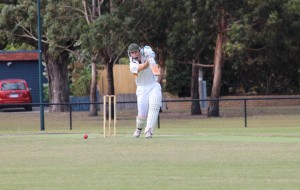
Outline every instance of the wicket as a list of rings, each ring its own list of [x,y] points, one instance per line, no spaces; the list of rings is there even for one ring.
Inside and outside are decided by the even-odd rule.
[[[111,137],[111,128],[112,124],[111,123],[113,119],[113,122],[113,136],[116,137],[116,96],[114,95],[104,95],[103,98],[103,131],[104,139],[106,136]],[[106,107],[108,101],[108,118],[106,118]],[[112,100],[113,102],[113,111],[112,108]],[[107,133],[106,128],[108,128],[108,132]],[[112,117],[112,110],[113,112],[113,118]]]

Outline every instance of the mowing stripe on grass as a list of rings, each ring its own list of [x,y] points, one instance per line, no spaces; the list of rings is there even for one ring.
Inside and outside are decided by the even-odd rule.
[[[197,133],[193,134],[189,133],[187,134],[179,133],[181,134],[160,134],[154,135],[152,139],[148,139],[153,141],[157,140],[168,139],[187,141],[215,141],[238,142],[255,142],[288,143],[300,143],[300,137],[294,136],[275,136],[269,135],[271,136],[265,135],[260,136],[244,135],[226,135],[215,133],[216,134],[208,133]],[[72,138],[79,139],[83,139],[83,134],[77,134],[63,133],[59,134],[55,133],[50,133],[46,134],[38,134],[22,135],[25,136],[31,136],[35,138],[64,138],[68,139]],[[122,140],[127,141],[126,139],[135,139],[131,134],[120,134],[113,138],[118,138],[118,141]],[[85,140],[101,139],[105,140],[101,134],[89,134],[89,138]],[[2,135],[2,137],[12,137],[16,135]],[[136,140],[143,139],[145,138],[142,135],[140,138],[136,138]],[[113,139],[112,137],[107,139]]]
[[[167,139],[174,138],[184,140],[191,140],[208,141],[206,140],[213,141],[224,141],[243,142],[272,142],[277,143],[275,142],[282,143],[300,143],[300,139],[299,137],[281,136],[258,136],[232,135],[223,135],[205,134],[202,134],[198,135],[159,135],[152,137],[155,138],[169,138]]]

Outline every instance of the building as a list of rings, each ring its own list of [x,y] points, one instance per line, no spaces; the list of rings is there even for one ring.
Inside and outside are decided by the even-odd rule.
[[[39,68],[39,55],[37,51],[0,51],[0,80],[5,79],[17,78],[26,80],[31,90],[32,98],[33,103],[39,103]],[[43,83],[47,82],[47,78],[43,77]]]

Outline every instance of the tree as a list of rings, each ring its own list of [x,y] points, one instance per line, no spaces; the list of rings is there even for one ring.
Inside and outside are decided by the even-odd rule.
[[[228,41],[226,45],[227,59],[233,61],[238,59],[240,62],[235,61],[234,68],[241,70],[233,77],[240,81],[241,86],[247,92],[251,92],[261,94],[293,94],[299,92],[299,81],[300,75],[298,71],[300,67],[299,55],[300,51],[299,40],[299,15],[300,5],[299,1],[286,1],[276,0],[267,2],[253,0],[248,2],[247,9],[247,13],[242,17],[240,21],[233,24],[228,36]]]
[[[212,116],[215,117],[219,116],[219,101],[214,99],[218,99],[220,97],[220,93],[222,73],[224,60],[224,46],[226,39],[226,34],[228,30],[230,30],[231,23],[235,22],[239,18],[243,12],[244,2],[235,2],[223,0],[217,1],[206,1],[204,6],[205,8],[204,10],[207,20],[212,23],[216,34],[216,39],[214,53],[214,59],[213,78],[211,94],[211,99],[213,99],[209,104],[208,111],[208,116]]]
[[[86,48],[90,46],[86,46],[81,46],[79,50],[79,56],[77,55],[74,56],[84,62],[86,62],[91,65],[91,70],[90,91],[90,102],[96,102],[97,100],[97,94],[96,96],[97,88],[97,78],[98,72],[97,63],[101,63],[99,61],[99,52],[96,51],[98,50]],[[82,0],[82,6],[78,7],[69,7],[69,9],[72,9],[82,15],[85,19],[87,27],[85,32],[80,34],[83,36],[90,32],[89,31],[89,30],[91,26],[95,21],[97,18],[101,16],[102,5],[104,1],[103,0],[99,1],[93,0],[92,1]],[[95,104],[90,104],[89,116],[97,116],[98,114],[97,105]],[[84,59],[81,59],[83,55]]]
[[[142,1],[140,3],[141,8],[140,11],[141,12],[139,18],[143,18],[137,28],[139,35],[138,42],[142,45],[149,45],[153,48],[156,53],[156,56],[160,70],[161,75],[158,78],[158,82],[162,85],[164,77],[166,64],[165,63],[168,56],[167,45],[167,36],[170,30],[170,26],[172,25],[170,17],[172,13],[170,7],[173,7],[177,3],[171,0],[157,1]]]
[[[98,61],[102,65],[103,65],[107,72],[108,90],[108,95],[115,95],[114,82],[114,78],[113,67],[117,62],[120,57],[124,52],[128,44],[127,39],[134,35],[130,33],[135,33],[134,29],[135,29],[133,20],[130,14],[135,14],[131,9],[131,5],[135,6],[135,2],[131,3],[115,1],[104,1],[100,9],[101,14],[91,22],[89,23],[89,27],[88,32],[82,33],[80,40],[82,50],[88,53],[93,58],[92,62]],[[95,77],[95,65],[92,69],[93,74]],[[91,78],[95,79],[94,77]]]
[[[198,83],[199,71],[199,67],[211,67],[209,63],[209,59],[206,58],[204,52],[208,52],[210,42],[212,38],[212,31],[211,22],[207,20],[205,12],[205,5],[203,1],[192,1],[181,1],[180,3],[176,2],[176,4],[171,9],[172,12],[171,17],[171,22],[173,23],[170,29],[168,36],[168,49],[172,58],[176,60],[177,63],[181,64],[185,64],[185,66],[192,65],[191,76],[191,93],[192,99],[199,99],[199,87]],[[196,115],[201,114],[200,103],[199,101],[193,101],[191,108],[191,114]],[[182,14],[183,12],[188,14]]]
[[[217,37],[215,49],[214,60],[214,65],[213,82],[211,94],[211,98],[214,99],[218,99],[220,96],[221,79],[222,73],[223,53],[222,54],[223,45],[225,38],[225,31],[227,26],[226,23],[225,17],[226,17],[225,13],[225,9],[223,5],[221,4],[218,8],[219,15],[218,24],[218,29],[217,27],[218,32]],[[208,116],[219,116],[219,102],[214,100],[210,101],[208,109]]]
[[[69,102],[69,94],[68,71],[67,67],[69,62],[69,53],[72,52],[73,46],[81,33],[82,25],[75,12],[69,12],[65,9],[66,5],[74,6],[71,1],[66,4],[62,1],[46,1],[41,3],[41,11],[43,27],[42,28],[42,54],[43,60],[46,64],[47,73],[49,81],[49,98],[50,103],[54,103],[55,105],[50,106],[50,111],[68,111],[68,106],[58,104]],[[0,20],[0,28],[8,35],[12,43],[25,43],[29,44],[37,49],[37,7],[36,2],[32,0],[20,1],[18,5],[6,5],[2,10],[2,16]]]
[[[219,1],[208,1],[193,0],[189,1],[184,1],[177,4],[171,17],[174,23],[168,37],[169,47],[173,53],[172,56],[173,56],[182,63],[188,63],[193,65],[192,70],[192,99],[199,99],[197,80],[198,76],[198,66],[205,67],[211,67],[210,61],[212,56],[214,57],[213,66],[213,78],[211,94],[211,99],[218,99],[220,96],[221,80],[224,58],[223,51],[226,38],[226,33],[229,25],[228,23],[234,22],[242,15],[243,2],[234,2],[221,0]],[[218,101],[211,101],[208,110],[208,116],[219,116],[219,105]],[[198,102],[194,102],[192,106],[192,114],[198,114],[200,109]],[[214,38],[216,39],[214,49],[212,43]],[[188,14],[180,14],[185,11]]]
[[[240,83],[247,92],[254,88],[257,93],[299,93],[300,80],[299,64],[299,13],[300,6],[298,0],[283,0],[261,1],[256,0],[232,2],[228,0],[207,1],[197,0],[175,1],[169,0],[159,1],[141,0],[137,1],[93,0],[89,1],[85,0],[80,1],[76,0],[65,1],[59,0],[42,0],[43,61],[46,62],[47,73],[49,78],[50,98],[50,103],[59,103],[68,102],[69,92],[67,70],[69,59],[71,53],[78,58],[84,58],[87,64],[91,64],[92,76],[90,96],[93,103],[95,101],[97,65],[107,68],[109,85],[107,94],[114,95],[113,66],[120,57],[125,55],[128,44],[135,41],[151,45],[157,53],[160,65],[163,69],[168,61],[168,78],[176,79],[180,76],[185,76],[184,85],[173,81],[169,81],[173,86],[167,85],[168,88],[178,92],[181,88],[189,89],[193,99],[198,99],[198,67],[214,67],[212,76],[206,76],[211,84],[211,98],[219,98],[222,92],[226,93],[227,88],[236,88]],[[19,1],[1,0],[1,7],[0,30],[1,48],[12,44],[16,45],[25,43],[37,48],[36,4],[35,0]],[[219,116],[219,110],[218,101],[210,101],[208,116]],[[192,114],[201,114],[199,102],[194,101],[190,110]],[[55,105],[51,107],[51,111],[66,111],[68,107]],[[90,111],[91,116],[96,113],[93,105]],[[192,81],[186,87],[186,79]],[[175,68],[181,69],[179,73]],[[210,73],[204,70],[205,74]],[[20,4],[10,4],[16,2]]]

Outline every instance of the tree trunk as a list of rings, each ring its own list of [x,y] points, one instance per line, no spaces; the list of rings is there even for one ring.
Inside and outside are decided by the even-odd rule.
[[[158,77],[157,82],[160,83],[161,86],[163,86],[163,82],[165,70],[165,61],[164,50],[163,48],[159,48],[158,53],[159,57],[158,55],[158,63],[160,71],[160,75]],[[164,112],[163,111],[161,107],[160,108],[160,113]]]
[[[47,72],[49,83],[49,103],[52,103],[56,105],[50,105],[49,111],[52,112],[64,112],[69,110],[69,106],[67,105],[62,105],[58,103],[69,103],[69,89],[68,68],[68,54],[67,52],[63,52],[55,58],[51,55],[49,53],[45,53],[43,54],[44,60],[47,64],[46,63]]]
[[[94,56],[91,63],[92,68],[91,75],[91,80],[90,97],[90,104],[91,102],[89,109],[89,116],[96,116],[98,115],[97,104],[93,104],[96,102],[97,102],[97,69],[96,65],[95,60],[98,56],[97,55],[99,54],[94,54]],[[92,9],[91,16],[88,16],[87,0],[82,0],[82,2],[84,9],[84,14],[86,18],[86,20],[89,26],[90,25],[92,21],[93,23],[95,18],[96,20],[96,10],[97,6],[100,6],[100,4],[97,4],[96,0],[92,0]]]
[[[221,7],[220,10],[220,14],[221,16],[219,22],[219,30],[217,38],[215,51],[214,58],[213,85],[212,84],[211,98],[214,99],[218,99],[220,96],[221,79],[222,73],[222,49],[226,26],[225,21],[225,12],[223,7]],[[213,100],[212,102],[211,100],[208,109],[208,116],[217,117],[219,116],[219,101],[217,100]]]
[[[115,95],[114,88],[114,82],[113,69],[114,63],[111,61],[110,60],[107,64],[107,68],[106,66],[107,72],[108,91],[107,95]],[[111,102],[112,100],[111,109],[111,116],[113,120],[114,117],[114,110],[115,112],[114,108],[113,103],[114,100],[112,98]],[[107,108],[106,111],[107,109],[106,113],[106,117],[107,119],[109,115],[108,110]]]
[[[199,67],[192,65],[192,80],[191,93],[192,99],[199,99],[199,80],[198,82],[199,74]],[[192,101],[191,110],[191,115],[201,115],[200,101]]]
[[[158,53],[159,57],[158,55],[159,60],[158,58],[158,63],[160,70],[160,76],[158,78],[157,82],[161,84],[162,85],[164,77],[165,69],[165,60],[164,51],[163,49],[159,49]]]
[[[96,63],[94,61],[91,63],[92,69],[91,83],[90,96],[90,103],[89,116],[97,116],[98,114],[97,108],[97,104],[93,104],[97,102],[97,70]]]
[[[114,81],[113,68],[114,64],[113,66],[113,62],[109,62],[108,64],[107,62],[107,68],[106,66],[107,72],[107,77],[108,85],[108,89],[107,93],[108,92],[107,94],[109,95],[113,95],[115,94],[114,89]]]

